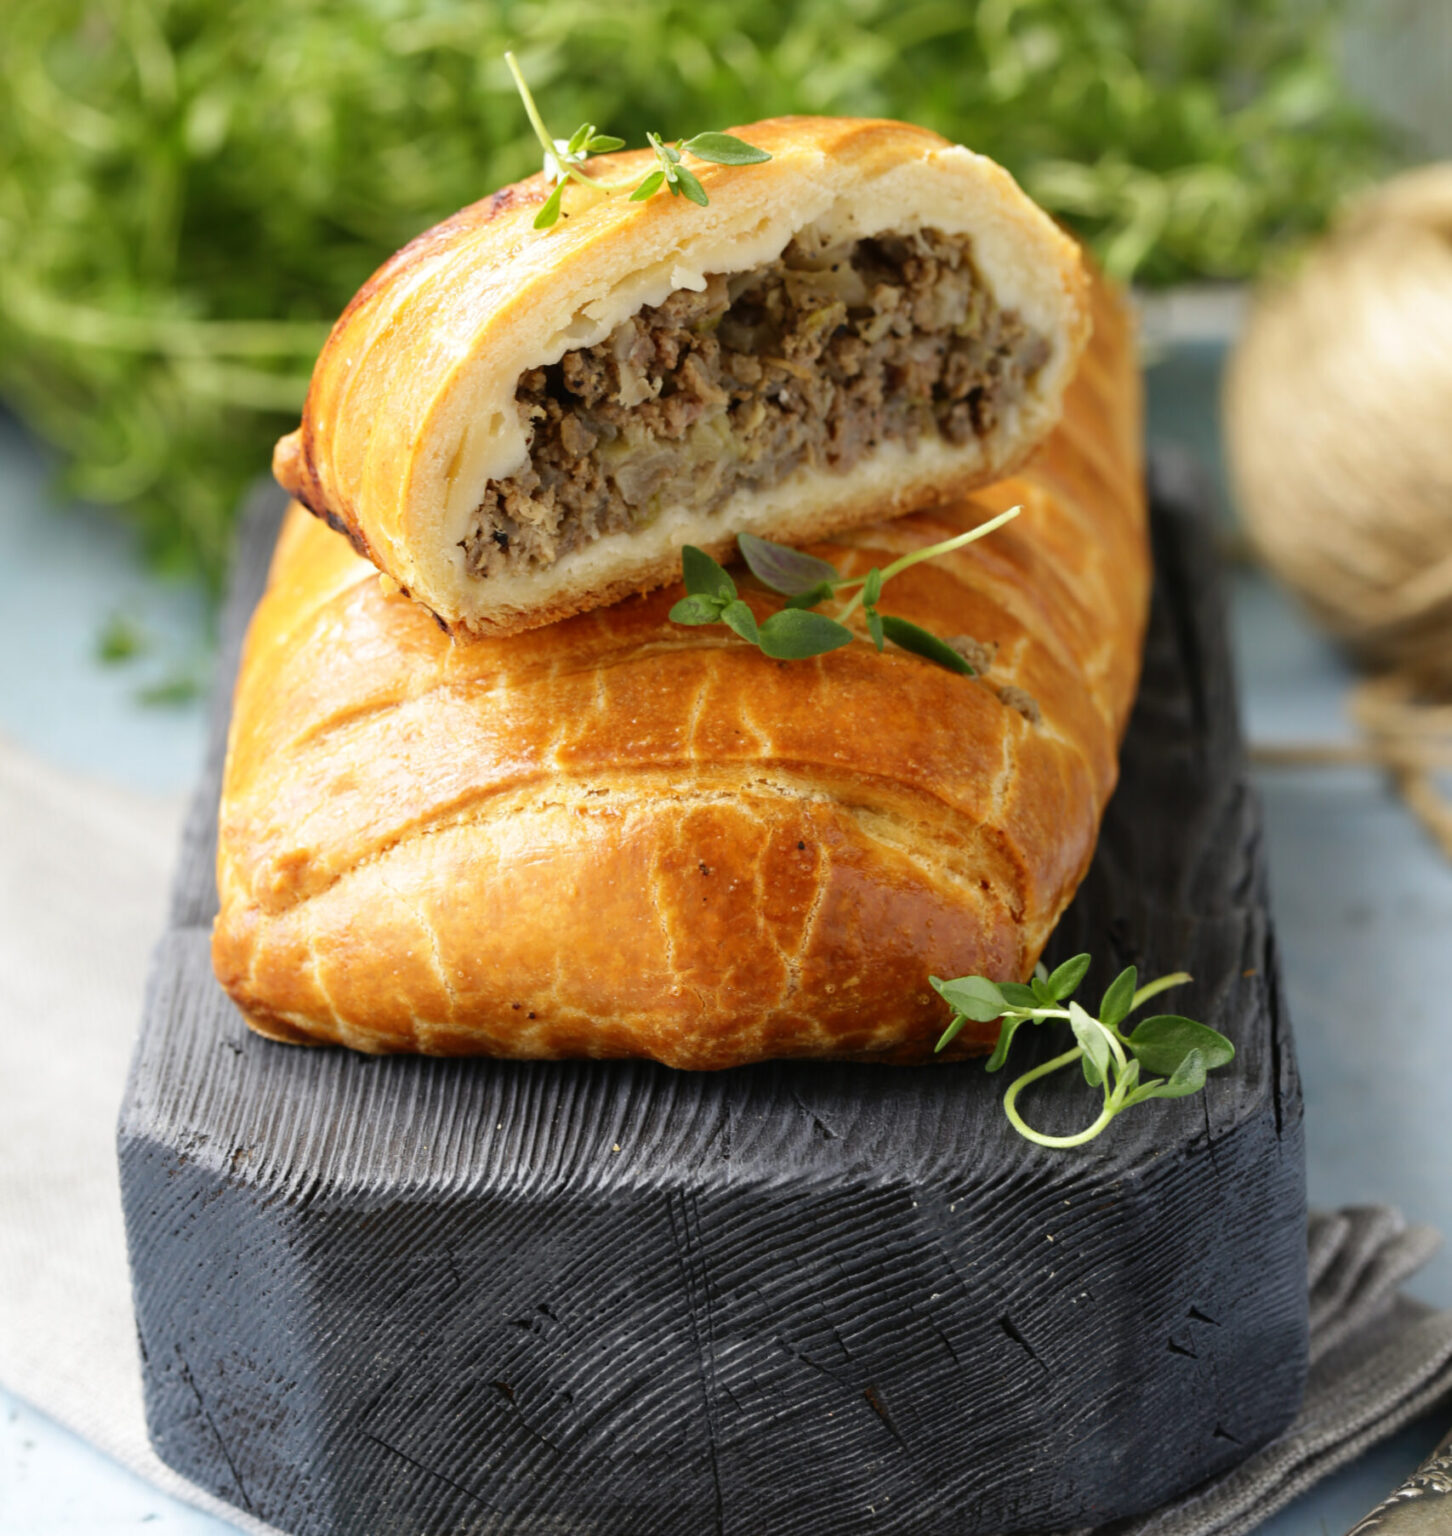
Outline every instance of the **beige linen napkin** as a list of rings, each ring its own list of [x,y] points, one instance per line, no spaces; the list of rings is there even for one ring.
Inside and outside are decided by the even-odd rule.
[[[1445,1536],[1452,1524],[1452,1435],[1449,1435],[1410,1479],[1352,1530],[1347,1536],[1371,1536],[1372,1531],[1384,1536]]]
[[[192,1485],[160,1462],[146,1440],[115,1160],[115,1120],[139,1015],[148,952],[163,927],[168,882],[183,808],[70,776],[34,760],[0,739],[0,1285],[0,1382],[160,1488],[260,1536],[273,1530]],[[1112,1536],[1243,1536],[1282,1505],[1452,1390],[1452,1312],[1437,1313],[1398,1295],[1398,1285],[1428,1258],[1438,1238],[1383,1209],[1370,1208],[1314,1217],[1311,1229],[1313,1371],[1304,1411],[1286,1435],[1223,1478],[1147,1518],[1119,1524]]]
[[[137,1027],[149,952],[164,927],[168,887],[184,808],[181,801],[161,801],[72,776],[40,762],[0,738],[0,1235],[0,1382],[163,1490],[255,1533],[270,1531],[182,1479],[155,1456],[146,1435],[127,1270],[115,1150],[115,1121]]]

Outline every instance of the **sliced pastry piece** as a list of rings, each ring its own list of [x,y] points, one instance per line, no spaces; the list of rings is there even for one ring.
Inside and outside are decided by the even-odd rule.
[[[685,542],[725,555],[740,530],[798,543],[972,490],[1018,466],[1051,429],[1089,328],[1078,250],[996,164],[922,129],[887,121],[786,117],[733,130],[773,158],[752,166],[694,165],[710,199],[707,208],[661,192],[641,202],[571,186],[552,229],[532,227],[550,185],[539,175],[471,206],[399,251],[362,289],[338,322],[316,366],[300,429],[280,441],[273,464],[280,483],[451,628],[498,636],[537,626],[674,580]],[[643,150],[596,157],[587,169],[603,181],[638,180],[655,160]]]

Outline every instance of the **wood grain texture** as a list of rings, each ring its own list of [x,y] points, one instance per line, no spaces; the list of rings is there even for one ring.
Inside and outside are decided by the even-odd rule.
[[[1177,1003],[1232,1035],[1241,1054],[1200,1099],[1144,1106],[1079,1154],[1049,1153],[1018,1140],[1001,1114],[1002,1084],[973,1063],[932,1069],[789,1063],[690,1075],[643,1063],[436,1061],[278,1047],[249,1033],[213,979],[206,946],[219,756],[215,750],[183,848],[171,929],[160,946],[120,1128],[122,1176],[151,1433],[162,1458],[209,1489],[301,1536],[579,1532],[599,1536],[848,1536],[860,1532],[969,1536],[1084,1528],[1147,1509],[1238,1462],[1291,1420],[1306,1370],[1304,1176],[1299,1093],[1267,905],[1258,813],[1245,779],[1212,545],[1201,519],[1161,494],[1154,522],[1158,585],[1142,689],[1094,865],[1049,952],[1095,951],[1092,992],[1124,961],[1197,974]],[[230,660],[257,592],[280,505],[268,500],[249,519],[228,626]],[[1067,1085],[1027,1106],[1046,1129],[1069,1130],[1092,1114],[1087,1090]],[[1055,1047],[1047,1038],[1015,1047],[1025,1064]]]

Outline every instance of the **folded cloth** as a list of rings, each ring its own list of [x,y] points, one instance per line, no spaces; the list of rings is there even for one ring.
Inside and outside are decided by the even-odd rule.
[[[6,1066],[0,1077],[0,1382],[157,1486],[258,1536],[273,1530],[187,1482],[154,1456],[145,1429],[117,1183],[114,1124],[140,1008],[148,952],[163,925],[168,879],[183,808],[68,776],[0,742],[0,1051]],[[1092,1536],[1238,1536],[1452,1390],[1452,1311],[1436,1312],[1401,1295],[1397,1287],[1434,1252],[1438,1236],[1380,1206],[1316,1215],[1310,1225],[1312,1371],[1303,1412],[1284,1435],[1231,1472],[1148,1517],[1121,1523]]]
[[[1449,1435],[1410,1479],[1350,1531],[1347,1536],[1371,1536],[1372,1531],[1384,1536],[1445,1536],[1452,1524],[1452,1435]]]

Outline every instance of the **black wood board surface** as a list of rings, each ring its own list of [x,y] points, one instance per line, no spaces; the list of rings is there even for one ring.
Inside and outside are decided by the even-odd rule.
[[[169,930],[159,946],[119,1130],[122,1180],[151,1437],[162,1458],[208,1490],[299,1535],[853,1536],[859,1532],[970,1536],[1092,1527],[1151,1508],[1233,1465],[1285,1427],[1300,1404],[1306,1353],[1304,1170],[1299,1091],[1270,922],[1258,809],[1245,777],[1216,557],[1206,518],[1161,472],[1152,499],[1157,588],[1143,683],[1093,869],[1051,945],[1051,957],[1092,950],[1091,996],[1125,963],[1196,974],[1174,1005],[1225,1030],[1240,1053],[1199,1098],[1138,1107],[1089,1147],[1065,1154],[1025,1144],[1003,1118],[1001,1078],[974,1064],[916,1069],[796,1063],[693,1076],[646,1064],[441,1062],[279,1046],[251,1035],[211,976],[208,952],[216,805],[230,682],[243,626],[261,587],[282,501],[264,495],[245,519],[209,760],[184,841]],[[1059,1078],[1025,1105],[1044,1129],[1068,1131],[1093,1118],[1091,1090]],[[1062,1040],[1019,1037],[1016,1062],[1062,1049]]]

